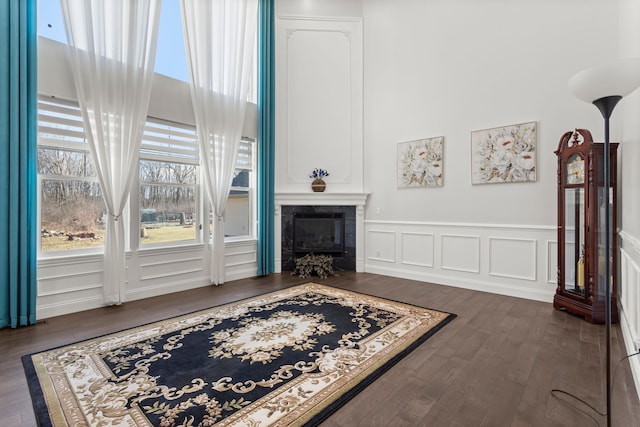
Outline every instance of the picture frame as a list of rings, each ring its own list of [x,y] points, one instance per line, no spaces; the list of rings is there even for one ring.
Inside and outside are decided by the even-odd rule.
[[[537,157],[536,153],[537,143],[537,122],[532,122],[523,123],[475,131],[471,131],[471,178],[472,184],[506,183],[521,182],[536,182]]]
[[[406,188],[420,188],[439,187],[443,186],[443,170],[444,136],[434,137],[398,143],[397,150],[397,185],[399,189]]]

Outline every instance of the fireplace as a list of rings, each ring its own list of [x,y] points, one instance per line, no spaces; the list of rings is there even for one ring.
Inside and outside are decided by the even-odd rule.
[[[338,271],[355,271],[356,267],[355,253],[356,249],[356,211],[355,206],[298,206],[282,206],[281,241],[281,253],[282,271],[293,271],[295,267],[295,259],[303,256],[309,253],[331,255],[334,259],[334,268]]]
[[[344,256],[345,244],[345,217],[344,213],[304,213],[301,212],[293,214],[293,235],[292,242],[293,252],[296,257],[305,255],[311,253],[329,255],[340,257]]]
[[[346,193],[330,192],[316,193],[307,191],[302,193],[288,192],[275,192],[275,248],[275,273],[295,270],[295,258],[303,255],[308,250],[297,243],[294,250],[294,215],[298,216],[297,222],[312,218],[314,222],[326,222],[321,227],[328,227],[319,234],[331,234],[332,248],[315,248],[316,252],[327,253],[334,257],[334,268],[338,271],[349,271],[364,272],[364,210],[369,193]],[[334,230],[342,226],[342,232],[329,232],[329,228]],[[341,248],[335,239],[340,239]],[[340,217],[344,218],[344,225],[342,225]],[[333,254],[326,251],[335,250]]]

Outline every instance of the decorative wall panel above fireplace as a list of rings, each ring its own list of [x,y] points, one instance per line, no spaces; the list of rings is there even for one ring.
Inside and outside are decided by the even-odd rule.
[[[364,178],[363,171],[363,55],[362,18],[302,18],[298,16],[279,16],[276,20],[276,141],[276,158],[275,185],[276,191],[306,191],[309,187],[309,171],[319,167],[331,170],[331,176],[325,180],[330,191],[353,192],[362,191]]]

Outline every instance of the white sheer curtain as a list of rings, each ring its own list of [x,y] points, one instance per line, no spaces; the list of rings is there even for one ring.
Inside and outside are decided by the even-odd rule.
[[[238,147],[242,135],[248,88],[251,80],[255,35],[257,24],[257,0],[181,0],[184,39],[190,73],[190,84],[193,107],[200,146],[200,156],[207,193],[212,204],[214,219],[211,266],[211,282],[216,285],[224,282],[225,271],[224,256],[224,213],[233,178]]]
[[[118,304],[124,301],[125,289],[125,262],[124,221],[120,220],[128,198],[132,179],[137,170],[138,155],[149,104],[156,50],[161,0],[61,0],[74,80],[89,145],[108,212],[105,245],[104,278],[104,303],[109,304]]]

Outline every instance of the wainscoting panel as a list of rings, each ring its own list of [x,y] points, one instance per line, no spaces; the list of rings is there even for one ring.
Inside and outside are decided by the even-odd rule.
[[[255,250],[251,251],[241,251],[234,253],[229,253],[225,256],[226,260],[226,267],[228,268],[255,263],[256,261],[256,255],[257,255]]]
[[[154,281],[159,279],[165,281],[177,276],[182,277],[195,274],[202,274],[203,270],[203,261],[202,257],[197,257],[178,259],[158,259],[151,262],[145,262],[147,257],[140,257],[139,272],[140,270],[140,283],[144,283],[147,281]]]
[[[392,231],[370,230],[367,234],[366,238],[367,246],[367,259],[380,262],[391,263],[396,263],[396,257],[395,251],[396,243],[396,233]]]
[[[557,270],[558,250],[558,246],[557,239],[553,241],[547,241],[547,255],[546,282],[557,285],[558,269]]]
[[[209,259],[210,253],[208,245],[191,245],[178,247],[147,249],[126,253],[126,291],[125,302],[210,285]],[[38,261],[38,283],[37,318],[41,319],[103,306],[103,254],[53,258],[43,258]],[[226,242],[225,273],[225,282],[255,276],[257,271],[257,241]]]
[[[628,325],[629,331],[635,342],[637,343],[636,348],[640,348],[640,267],[635,263],[626,250],[621,249],[621,276],[619,293],[620,303],[622,308]]]
[[[131,261],[138,267],[138,276],[137,283],[128,286],[127,298],[130,300],[150,297],[154,295],[191,289],[197,287],[211,285],[209,266],[210,251],[208,245],[181,248],[179,249],[150,251],[138,254],[139,262]],[[225,282],[247,277],[255,276],[257,271],[257,247],[255,241],[239,241],[225,243]]]
[[[240,242],[230,242],[226,244],[226,249],[225,264],[226,268],[225,273],[225,280],[230,281],[255,276],[257,273],[257,241],[251,241],[249,242],[244,241]]]
[[[196,245],[183,247],[148,249],[130,254],[128,278],[126,301],[147,298],[156,295],[185,290],[206,285],[210,282],[208,270],[208,251],[206,245]]]
[[[557,269],[556,226],[510,225],[463,223],[445,223],[365,220],[366,257],[365,271],[380,274],[525,298],[548,302],[552,302],[555,289],[553,279]]]
[[[433,233],[400,233],[401,239],[401,263],[405,265],[409,265],[421,267],[427,267],[432,268],[434,265],[434,237]]]
[[[103,296],[103,255],[87,255],[71,259],[67,258],[46,258],[39,261],[37,275],[37,318],[40,319],[102,306]]]
[[[620,322],[627,353],[631,354],[640,350],[640,239],[622,230],[619,232],[620,240],[620,266],[619,285],[618,292],[619,296]],[[640,398],[640,358],[636,356],[628,359],[635,382],[636,390]]]
[[[489,274],[493,276],[498,276],[515,279],[519,279],[535,281],[536,279],[537,262],[536,257],[536,241],[532,239],[520,239],[510,238],[488,237],[489,247]]]
[[[469,235],[461,235],[441,234],[441,257],[442,261],[441,268],[447,270],[452,270],[460,272],[480,273],[480,240],[479,236]]]
[[[71,273],[52,275],[38,278],[38,296],[48,296],[60,294],[67,294],[90,289],[101,288],[103,279],[103,270],[88,270],[84,271],[79,271]]]

